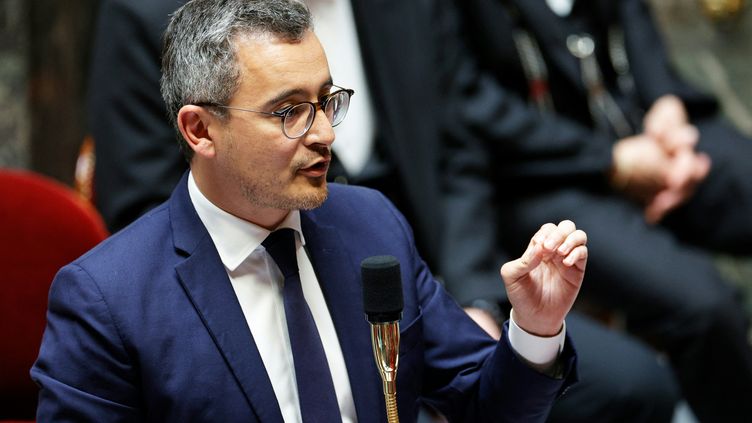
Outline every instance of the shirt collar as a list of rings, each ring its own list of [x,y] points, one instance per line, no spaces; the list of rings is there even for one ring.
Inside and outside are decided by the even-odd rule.
[[[191,201],[200,219],[206,228],[213,241],[221,260],[227,269],[231,272],[237,269],[249,255],[258,248],[270,233],[269,230],[233,215],[219,208],[206,198],[196,185],[192,172],[189,172],[188,181],[188,190]],[[302,232],[299,210],[292,210],[280,224],[277,228],[291,228],[297,232],[302,246],[306,244]]]

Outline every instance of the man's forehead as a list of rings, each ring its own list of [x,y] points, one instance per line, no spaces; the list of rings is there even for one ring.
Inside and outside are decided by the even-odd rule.
[[[241,73],[241,82],[261,88],[267,88],[279,91],[286,89],[298,89],[317,92],[324,86],[331,83],[331,78],[327,61],[324,51],[315,34],[309,31],[301,40],[292,41],[269,35],[251,35],[238,37],[234,43]]]
[[[302,64],[319,65],[326,64],[326,57],[322,46],[314,33],[309,31],[300,40],[291,40],[270,34],[255,34],[241,35],[234,38],[233,43],[236,55],[242,66],[250,70],[277,68],[282,71],[287,67],[297,68]]]

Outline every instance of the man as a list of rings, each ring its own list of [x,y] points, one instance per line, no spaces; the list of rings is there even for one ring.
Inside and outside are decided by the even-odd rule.
[[[386,194],[408,218],[415,229],[418,244],[428,264],[435,264],[438,251],[440,227],[438,210],[439,186],[435,173],[439,152],[437,141],[440,136],[436,123],[440,117],[435,98],[436,84],[433,72],[436,58],[427,54],[413,54],[405,61],[405,51],[423,52],[432,47],[426,28],[431,28],[430,14],[421,2],[395,2],[389,7],[368,0],[309,0],[305,3],[310,7],[334,76],[356,90],[354,115],[336,129],[342,148],[335,147],[328,179],[375,188]],[[184,0],[106,0],[101,2],[92,53],[87,108],[88,125],[96,144],[95,204],[112,232],[123,228],[144,213],[167,199],[186,168],[185,161],[175,148],[175,136],[166,118],[166,109],[159,92],[161,38],[169,16]],[[358,143],[361,159],[346,167],[343,153],[354,150]],[[409,26],[402,20],[412,16]]]
[[[57,276],[51,290],[47,330],[32,375],[41,387],[38,421],[384,421],[380,381],[372,363],[368,326],[362,316],[358,263],[371,255],[391,254],[402,263],[405,301],[397,398],[403,421],[415,420],[420,402],[426,402],[453,420],[482,421],[544,421],[555,397],[573,381],[575,355],[563,329],[564,318],[576,298],[587,259],[586,236],[569,221],[545,225],[535,234],[525,255],[501,268],[513,308],[513,320],[498,344],[485,335],[439,286],[417,254],[408,225],[390,203],[374,191],[326,184],[334,126],[344,118],[352,92],[333,85],[324,52],[311,29],[307,8],[292,0],[193,0],[174,14],[165,36],[162,91],[191,166],[168,201],[64,269]],[[292,319],[302,312],[313,320],[319,346],[298,349],[303,321]],[[319,348],[329,370],[314,381],[301,376],[317,370],[300,364]],[[295,269],[279,253],[280,236],[287,237]],[[289,307],[288,291],[296,289],[306,300]],[[312,403],[311,394],[326,401]]]
[[[319,38],[324,47],[333,77],[356,91],[347,120],[335,128],[337,136],[327,178],[379,189],[404,213],[415,230],[416,243],[428,265],[435,265],[442,241],[451,247],[458,245],[454,237],[445,237],[441,222],[441,204],[439,155],[442,126],[454,120],[454,113],[447,115],[443,109],[453,110],[454,99],[441,95],[434,51],[438,45],[445,50],[451,41],[437,43],[433,37],[438,25],[434,15],[452,14],[452,6],[438,2],[397,1],[388,6],[368,0],[308,0]],[[168,122],[166,108],[159,92],[159,44],[169,16],[183,0],[108,0],[101,3],[93,54],[89,95],[89,123],[97,145],[96,202],[112,229],[119,229],[165,200],[182,174],[186,163],[176,148],[174,133]],[[635,422],[665,421],[672,412],[678,396],[672,372],[648,348],[622,335],[606,331],[601,325],[573,312],[568,319],[571,334],[577,337],[579,369],[584,380],[555,403],[549,421],[621,421],[626,417]],[[357,141],[371,141],[370,156],[360,173],[338,165],[337,154],[355,149]],[[470,273],[443,277],[450,288],[460,284],[473,285]],[[449,260],[458,261],[470,250],[485,247],[480,237],[462,248]],[[505,257],[492,260],[491,280],[498,280],[497,264],[510,259]],[[473,222],[491,207],[491,201],[474,210]],[[472,305],[460,288],[453,291],[461,297],[463,307]]]
[[[584,299],[625,318],[626,328],[644,338],[667,354],[693,411],[701,421],[746,421],[752,413],[747,393],[752,391],[752,352],[748,344],[746,318],[734,292],[715,267],[710,252],[749,254],[752,250],[752,176],[749,171],[752,142],[720,121],[714,101],[684,84],[672,70],[647,6],[641,0],[605,1],[529,1],[477,0],[462,2],[464,36],[480,63],[458,66],[452,88],[468,94],[465,106],[458,109],[471,133],[482,141],[454,145],[446,180],[451,192],[446,232],[459,239],[453,249],[465,252],[460,259],[443,261],[448,282],[461,275],[467,283],[449,290],[497,302],[504,294],[489,282],[493,246],[514,252],[525,246],[524,233],[542,221],[570,215],[588,232],[592,252]],[[484,216],[473,212],[482,203]],[[498,203],[496,212],[485,205]]]

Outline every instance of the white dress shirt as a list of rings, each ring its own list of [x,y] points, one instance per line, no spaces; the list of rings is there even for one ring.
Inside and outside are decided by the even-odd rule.
[[[282,293],[284,277],[274,261],[262,245],[270,231],[225,212],[213,204],[200,192],[191,173],[188,180],[189,195],[198,215],[211,237],[223,263],[267,372],[285,422],[290,423],[301,422],[301,418],[292,352],[288,335]],[[343,422],[348,423],[357,421],[352,393],[343,355],[333,323],[313,268],[303,247],[305,243],[301,228],[299,211],[292,211],[279,226],[295,229],[296,233],[296,251],[302,288],[321,338],[331,373]]]
[[[190,171],[188,179],[188,190],[191,201],[200,219],[206,228],[224,265],[270,380],[285,423],[302,422],[292,352],[289,340],[282,296],[283,275],[262,244],[271,231],[225,212],[212,203],[202,194]],[[310,308],[323,345],[331,373],[342,418],[345,423],[357,422],[353,397],[344,358],[334,326],[311,262],[304,249],[305,239],[302,233],[299,210],[291,211],[278,228],[293,228],[296,232],[296,252],[303,292]],[[565,330],[553,337],[543,338],[526,333],[511,320],[509,327],[509,339],[514,352],[536,369],[546,368],[554,362],[563,346]]]

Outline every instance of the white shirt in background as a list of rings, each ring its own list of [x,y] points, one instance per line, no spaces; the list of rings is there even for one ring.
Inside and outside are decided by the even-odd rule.
[[[355,91],[345,120],[335,128],[336,141],[332,147],[338,158],[349,175],[356,176],[363,170],[372,153],[375,136],[375,119],[362,58],[350,0],[305,0],[313,16],[314,31],[323,45],[329,64],[332,77],[335,84]]]

